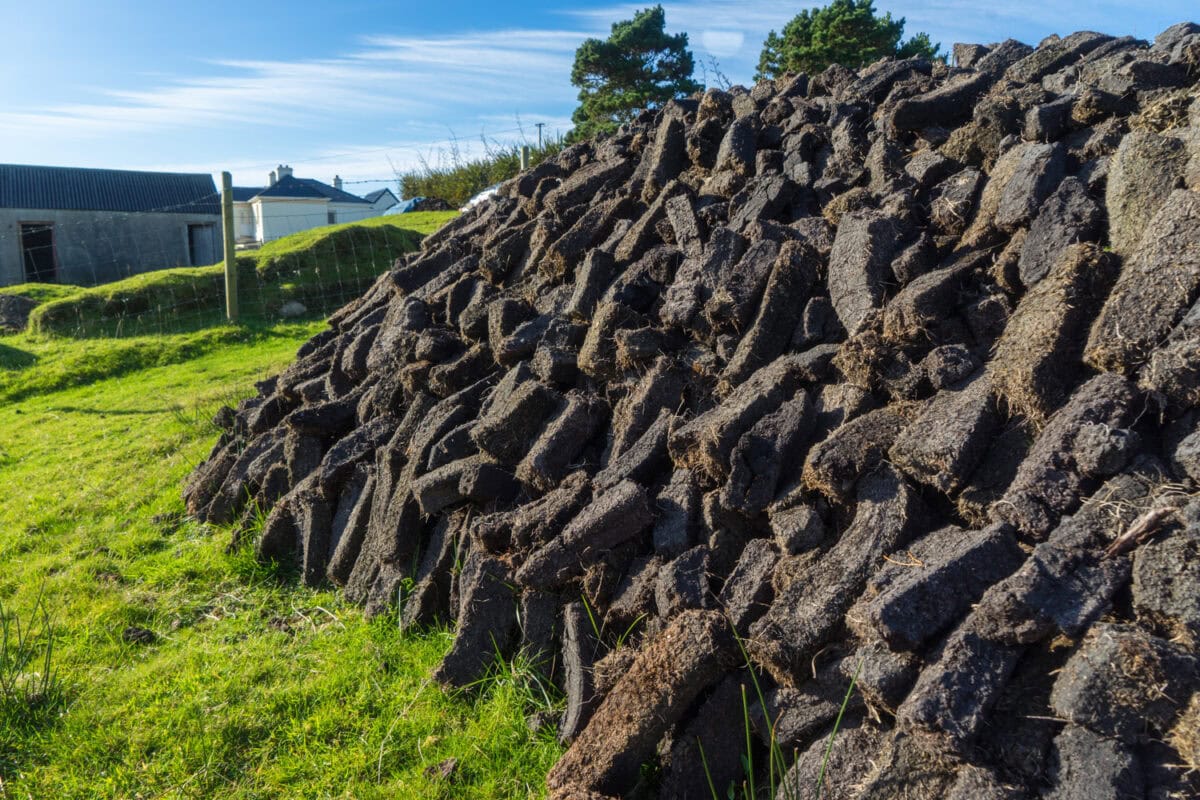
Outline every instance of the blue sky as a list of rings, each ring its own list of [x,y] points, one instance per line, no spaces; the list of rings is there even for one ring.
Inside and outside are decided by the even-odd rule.
[[[259,185],[275,163],[291,163],[298,176],[370,182],[346,187],[366,192],[401,169],[482,152],[481,137],[506,143],[536,136],[535,122],[545,122],[549,131],[567,131],[576,91],[568,81],[574,50],[586,36],[605,36],[612,21],[629,17],[646,3],[526,1],[520,5],[452,0],[427,2],[209,0],[204,3],[156,0],[43,0],[35,4],[0,0],[0,15],[6,35],[0,61],[0,160],[15,163],[211,172],[229,169],[239,185]],[[955,41],[989,42],[1011,37],[1034,43],[1049,34],[1085,29],[1151,38],[1169,24],[1199,16],[1195,0],[1161,0],[1137,3],[1106,0],[913,0],[906,2],[876,1],[877,9],[907,18],[906,35],[925,30],[946,49]],[[663,3],[671,32],[686,31],[699,66],[715,60],[733,82],[749,83],[765,34],[811,4],[747,0],[687,0]]]

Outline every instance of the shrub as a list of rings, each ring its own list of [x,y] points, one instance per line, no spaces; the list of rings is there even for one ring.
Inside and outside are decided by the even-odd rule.
[[[520,146],[514,144],[506,146],[484,139],[485,156],[467,161],[456,144],[452,146],[443,163],[432,165],[424,160],[419,170],[396,174],[404,198],[425,197],[444,199],[454,207],[460,207],[473,196],[488,187],[516,176],[520,170]],[[530,167],[559,152],[564,147],[562,139],[553,139],[539,148],[531,148]]]

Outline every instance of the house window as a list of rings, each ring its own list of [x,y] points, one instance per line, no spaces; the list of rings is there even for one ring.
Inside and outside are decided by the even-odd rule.
[[[24,265],[25,280],[29,282],[57,282],[53,223],[20,223],[20,234]]]
[[[336,223],[336,212],[331,210],[327,214],[327,224],[331,225]]]

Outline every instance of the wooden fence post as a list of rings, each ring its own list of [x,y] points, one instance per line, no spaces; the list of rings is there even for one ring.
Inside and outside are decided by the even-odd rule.
[[[222,171],[222,216],[224,243],[224,271],[227,319],[232,323],[238,322],[238,280],[235,245],[232,181],[231,173]]]
[[[527,145],[522,145],[520,153],[520,169],[523,171],[528,169],[530,157],[530,147]]]

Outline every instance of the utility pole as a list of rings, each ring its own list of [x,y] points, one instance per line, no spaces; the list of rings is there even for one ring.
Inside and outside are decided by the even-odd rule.
[[[546,123],[536,123],[535,125],[538,130],[538,148],[540,151],[543,147],[542,130]]]
[[[222,175],[222,217],[224,240],[224,271],[227,319],[232,323],[236,323],[238,319],[238,281],[235,246],[232,181],[231,173],[224,171]]]

